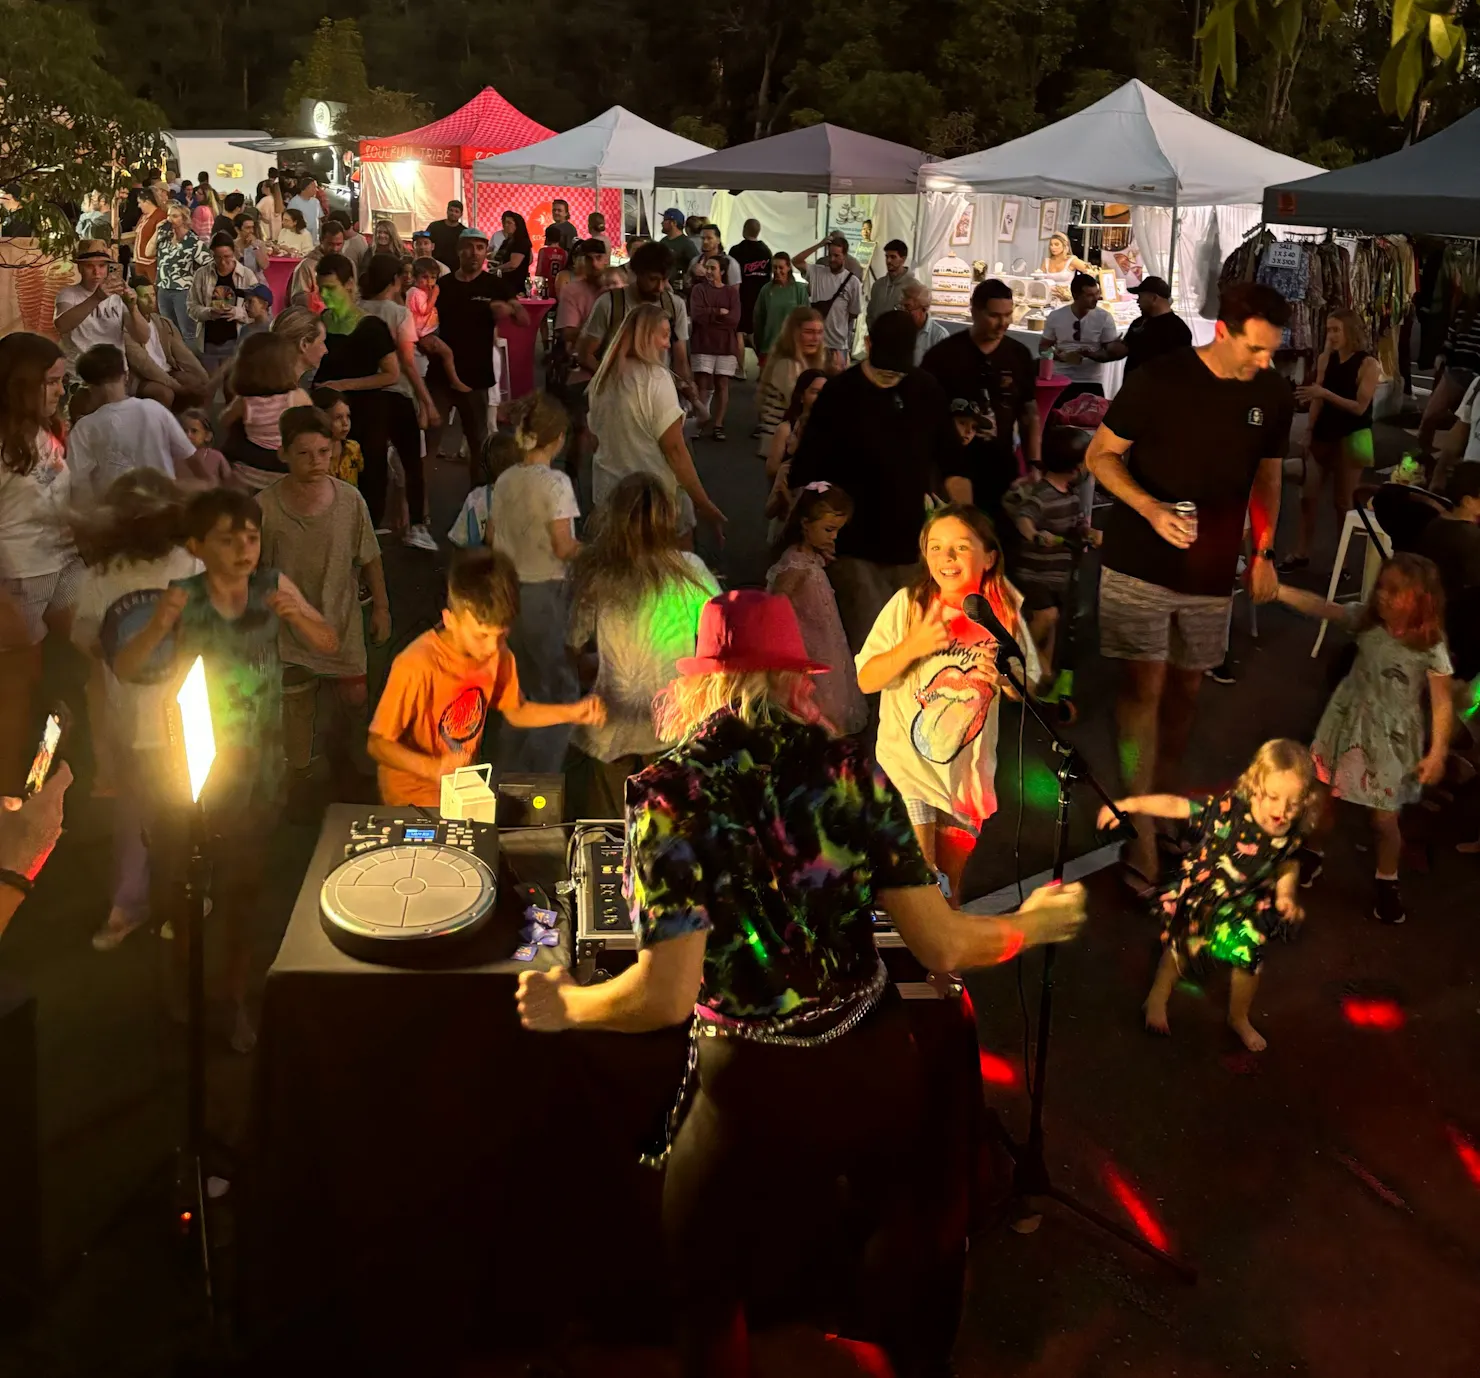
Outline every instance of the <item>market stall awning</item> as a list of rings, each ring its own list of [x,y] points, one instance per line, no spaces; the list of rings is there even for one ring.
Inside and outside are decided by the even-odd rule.
[[[1271,182],[1314,176],[1322,169],[1264,148],[1179,107],[1138,80],[1133,80],[1076,114],[998,147],[929,166],[924,181],[932,190],[1011,194],[1043,198],[1070,197],[1145,205],[1190,206],[1258,203]]]
[[[657,186],[667,188],[703,188],[738,191],[794,191],[821,194],[914,194],[917,189],[917,173],[927,156],[916,149],[823,123],[799,129],[654,169]]]
[[[584,187],[646,188],[651,186],[656,165],[695,158],[710,152],[705,146],[681,137],[636,116],[620,106],[614,106],[591,121],[556,136],[506,154],[480,159],[472,167],[475,182]]]
[[[399,135],[360,141],[361,161],[398,163],[414,161],[434,166],[465,167],[478,158],[504,152],[552,137],[555,132],[528,118],[509,103],[492,87],[486,87],[463,107],[444,118]]]
[[[1265,219],[1274,223],[1338,228],[1373,233],[1427,234],[1470,238],[1480,235],[1480,114],[1478,110],[1416,144],[1376,160],[1296,181],[1287,179],[1267,188],[1262,199]]]

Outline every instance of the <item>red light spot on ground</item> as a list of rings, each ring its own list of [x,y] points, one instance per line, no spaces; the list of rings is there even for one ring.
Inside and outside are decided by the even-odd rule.
[[[1461,1163],[1474,1184],[1480,1187],[1480,1149],[1453,1125],[1447,1125],[1446,1131]]]
[[[1018,1080],[1015,1067],[1005,1059],[984,1049],[979,1051],[979,1063],[982,1080],[989,1084],[999,1086],[1014,1086]]]
[[[1388,999],[1367,999],[1349,996],[1342,999],[1341,1006],[1342,1013],[1347,1022],[1355,1027],[1375,1029],[1384,1032],[1392,1032],[1402,1028],[1407,1019],[1400,1005],[1395,1001]]]
[[[1170,1246],[1167,1234],[1135,1191],[1114,1166],[1108,1163],[1103,1170],[1103,1177],[1107,1187],[1120,1205],[1124,1209],[1143,1238],[1153,1247],[1166,1252]]]

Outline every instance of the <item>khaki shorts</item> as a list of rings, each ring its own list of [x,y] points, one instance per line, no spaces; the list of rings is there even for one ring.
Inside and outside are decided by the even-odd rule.
[[[1106,658],[1165,663],[1186,670],[1204,671],[1222,663],[1227,653],[1232,597],[1186,595],[1109,569],[1102,569],[1099,594],[1100,653]]]

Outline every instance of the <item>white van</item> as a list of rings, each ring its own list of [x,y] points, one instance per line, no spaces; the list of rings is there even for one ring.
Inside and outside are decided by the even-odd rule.
[[[178,169],[178,177],[195,182],[201,170],[207,172],[212,187],[222,197],[232,192],[243,192],[248,204],[255,204],[257,187],[267,176],[269,169],[276,165],[273,155],[240,147],[239,142],[271,138],[267,131],[250,129],[230,130],[173,130],[163,131],[170,158]]]

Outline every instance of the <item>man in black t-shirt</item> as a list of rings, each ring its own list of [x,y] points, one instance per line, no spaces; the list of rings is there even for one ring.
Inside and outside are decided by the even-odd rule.
[[[827,481],[842,487],[854,501],[854,514],[837,536],[837,557],[828,569],[851,650],[858,651],[889,598],[919,575],[919,539],[927,496],[940,492],[940,475],[960,450],[944,392],[932,376],[913,367],[915,325],[903,312],[890,312],[878,318],[869,334],[869,358],[828,382],[815,402],[787,483],[794,493],[810,482]]]
[[[439,413],[446,419],[454,409],[462,420],[463,432],[469,446],[471,472],[476,483],[483,446],[488,434],[489,389],[495,384],[493,357],[499,319],[510,318],[522,326],[528,321],[512,281],[487,271],[488,236],[475,226],[465,226],[459,232],[457,270],[440,278],[438,299],[439,337],[449,348],[459,380],[467,390],[453,389],[435,356],[428,365],[427,386]],[[427,430],[427,454],[437,454],[443,427],[439,426]]]
[[[1293,405],[1292,389],[1270,366],[1290,311],[1280,294],[1261,284],[1237,283],[1224,290],[1212,343],[1166,355],[1135,371],[1115,397],[1087,452],[1087,464],[1099,484],[1116,499],[1105,530],[1100,595],[1101,654],[1126,661],[1117,711],[1127,790],[1134,795],[1171,788],[1166,771],[1184,755],[1203,673],[1221,663],[1226,655],[1231,601],[1247,513],[1255,551],[1246,575],[1252,599],[1267,602],[1277,591],[1272,548]],[[1150,818],[1141,817],[1126,860],[1138,889],[1157,877],[1155,838]],[[1178,502],[1195,503],[1195,518],[1177,513]]]
[[[553,233],[555,242],[565,251],[568,257],[572,253],[579,238],[577,229],[570,218],[569,204],[566,200],[558,198],[552,201],[552,224],[547,227],[547,242],[550,242],[548,236]]]
[[[451,269],[459,267],[459,250],[460,238],[465,227],[462,221],[464,206],[460,200],[451,200],[447,203],[445,219],[431,222],[426,230],[432,240],[434,257]]]
[[[1193,341],[1190,328],[1172,309],[1171,289],[1165,280],[1153,276],[1145,278],[1140,285],[1126,289],[1138,298],[1140,315],[1128,328],[1124,336],[1104,347],[1107,359],[1126,358],[1126,375],[1154,359],[1192,345]]]
[[[1014,429],[1021,435],[1023,452],[1031,465],[1038,463],[1040,436],[1035,389],[1036,365],[1029,350],[1006,334],[1013,316],[1013,294],[1007,284],[993,278],[976,285],[971,296],[971,325],[968,331],[956,333],[927,351],[921,367],[938,380],[950,401],[970,401],[979,411],[977,438],[956,452],[953,463],[945,471],[945,491],[952,501],[974,504],[999,523],[1001,497],[1019,476],[1014,444]]]
[[[753,314],[755,302],[771,275],[771,250],[760,238],[761,226],[759,221],[752,218],[744,222],[741,241],[730,248],[729,255],[740,267],[740,289],[741,315],[738,327],[742,349],[753,332]]]

